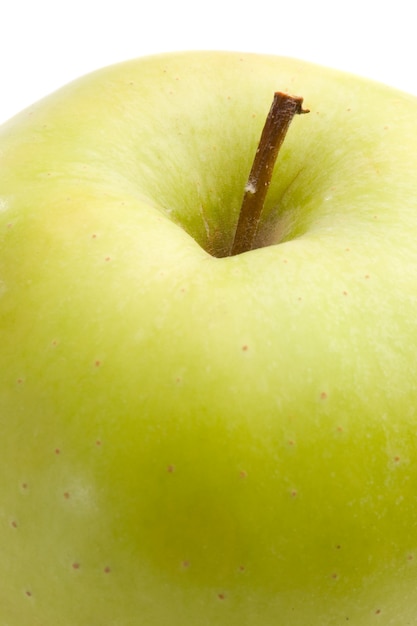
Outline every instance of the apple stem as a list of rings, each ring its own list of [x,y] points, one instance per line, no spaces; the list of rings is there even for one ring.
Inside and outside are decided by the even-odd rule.
[[[268,115],[266,120],[245,189],[231,252],[232,256],[252,250],[254,246],[256,235],[268,189],[271,181],[274,167],[278,154],[294,115],[308,113],[309,111],[302,108],[303,98],[291,96],[281,92],[276,92]]]

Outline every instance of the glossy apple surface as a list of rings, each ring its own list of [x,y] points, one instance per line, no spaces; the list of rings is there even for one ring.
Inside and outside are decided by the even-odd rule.
[[[135,60],[99,71],[70,84],[10,120],[0,130],[0,626],[276,626],[414,626],[417,605],[417,99],[359,78],[288,59],[226,53],[183,53]],[[227,257],[254,152],[275,89],[301,95],[311,114],[294,120],[280,154],[259,231],[259,249]]]

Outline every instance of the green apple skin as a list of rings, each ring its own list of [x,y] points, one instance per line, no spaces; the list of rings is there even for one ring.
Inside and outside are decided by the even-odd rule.
[[[384,86],[296,60],[246,54],[198,52],[156,56],[115,65],[77,80],[9,120],[0,130],[0,626],[400,626],[416,625],[417,605],[417,99]],[[294,120],[278,160],[259,233],[259,249],[227,257],[253,156],[275,89],[302,96],[311,114]]]

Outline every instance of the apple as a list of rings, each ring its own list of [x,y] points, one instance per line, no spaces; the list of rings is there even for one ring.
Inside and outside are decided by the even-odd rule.
[[[417,606],[417,98],[358,77],[287,58],[222,52],[187,52],[142,58],[108,67],[71,83],[7,121],[0,131],[0,626],[414,626]],[[273,95],[277,90],[303,98],[311,113],[293,119],[270,181],[252,246],[236,254],[231,252],[245,188]]]

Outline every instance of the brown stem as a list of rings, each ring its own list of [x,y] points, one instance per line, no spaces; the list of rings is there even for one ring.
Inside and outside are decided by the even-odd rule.
[[[294,115],[308,113],[302,107],[303,98],[291,96],[281,92],[276,92],[264,127],[245,189],[242,204],[231,251],[231,256],[236,255],[253,249],[255,239],[266,196],[271,180],[274,166],[279,151]]]

